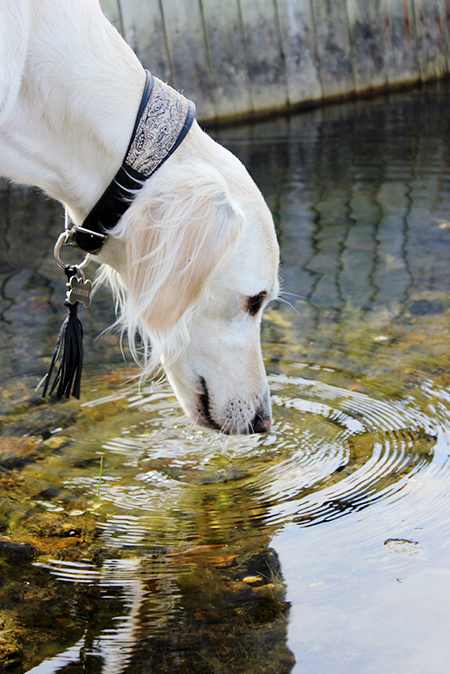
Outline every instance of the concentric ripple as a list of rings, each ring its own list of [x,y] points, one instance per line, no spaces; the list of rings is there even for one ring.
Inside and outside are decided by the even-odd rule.
[[[431,488],[424,491],[424,512],[436,508],[450,472],[441,470],[448,463],[448,436],[440,446],[440,437],[449,433],[450,419],[448,393],[426,385],[414,399],[385,401],[367,394],[304,378],[277,375],[270,378],[276,424],[267,436],[225,437],[193,427],[173,405],[166,384],[158,384],[139,401],[133,388],[124,393],[127,403],[115,420],[123,432],[105,439],[99,428],[106,465],[99,498],[94,497],[98,481],[87,469],[64,479],[65,488],[93,495],[86,507],[98,517],[96,528],[102,555],[101,563],[88,559],[80,562],[49,558],[36,564],[63,583],[95,589],[110,619],[98,627],[94,645],[84,636],[79,642],[50,661],[55,671],[76,661],[81,648],[88,659],[104,658],[106,673],[125,671],[134,655],[138,636],[143,631],[156,639],[183,616],[185,602],[195,602],[194,622],[205,615],[218,587],[250,592],[242,582],[223,581],[219,570],[239,569],[238,563],[245,563],[247,545],[255,559],[261,554],[259,544],[291,521],[304,528],[342,518],[380,503],[395,504],[397,514],[404,506],[410,485],[421,472],[426,472]],[[417,541],[386,537],[386,551],[391,554],[411,549],[415,556],[422,554]],[[212,573],[215,579],[210,586],[203,581]],[[121,413],[130,425],[121,426]],[[32,674],[44,674],[38,667]]]
[[[121,434],[103,439],[102,450],[106,458],[100,498],[95,501],[95,509],[108,515],[97,523],[102,532],[103,544],[110,548],[139,548],[154,544],[158,535],[178,543],[204,534],[205,526],[214,528],[226,541],[236,525],[245,519],[257,526],[278,526],[290,520],[306,526],[338,518],[387,498],[400,498],[414,474],[432,465],[438,432],[450,425],[447,394],[424,388],[420,394],[427,404],[419,405],[414,399],[385,401],[367,394],[305,378],[278,375],[270,377],[275,423],[268,436],[227,437],[193,427],[174,405],[166,384],[157,384],[139,400],[131,388],[127,394],[128,406],[122,414],[133,424],[121,428]],[[99,478],[82,471],[77,476],[73,471],[64,483],[65,488],[96,494]]]
[[[306,379],[275,376],[270,379],[275,393],[273,397],[275,416],[284,416],[280,426],[284,444],[291,447],[292,452],[286,460],[261,473],[256,481],[260,491],[271,495],[271,517],[292,519],[304,526],[338,518],[349,512],[360,510],[379,500],[399,494],[415,473],[431,463],[437,433],[432,418],[413,405],[402,401],[383,402],[365,394]]]

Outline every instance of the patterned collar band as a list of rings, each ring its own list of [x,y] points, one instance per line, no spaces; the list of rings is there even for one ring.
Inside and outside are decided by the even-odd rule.
[[[85,219],[81,227],[74,226],[68,233],[64,242],[92,254],[99,253],[109,231],[115,226],[131,204],[136,193],[146,181],[178,147],[189,131],[195,118],[195,104],[147,71],[146,72],[146,84],[129,146],[123,163],[113,180]]]

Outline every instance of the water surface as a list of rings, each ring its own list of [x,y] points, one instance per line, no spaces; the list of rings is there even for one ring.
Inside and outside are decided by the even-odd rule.
[[[86,333],[86,365],[81,402],[44,403],[32,391],[46,369],[63,313],[64,281],[51,256],[52,245],[63,224],[61,208],[33,191],[0,188],[0,380],[0,660],[6,673],[178,673],[441,674],[449,662],[450,590],[449,351],[450,277],[449,86],[440,84],[417,91],[346,104],[255,125],[223,129],[214,135],[242,159],[262,190],[274,215],[281,245],[283,294],[267,311],[262,328],[263,349],[273,397],[274,425],[269,435],[230,439],[196,428],[184,417],[166,382],[138,383],[132,362],[124,362],[115,333],[100,334],[115,318],[107,290],[101,291],[82,318]]]

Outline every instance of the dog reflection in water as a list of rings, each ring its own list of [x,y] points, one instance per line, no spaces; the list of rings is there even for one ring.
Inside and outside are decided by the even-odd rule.
[[[202,131],[195,120],[193,104],[143,69],[136,56],[103,15],[97,0],[24,0],[0,3],[0,174],[14,181],[39,187],[66,206],[72,224],[71,241],[103,263],[99,278],[110,283],[119,307],[118,321],[133,345],[136,332],[140,333],[145,353],[144,367],[149,373],[161,362],[184,411],[198,424],[229,434],[267,432],[271,425],[271,405],[260,345],[260,321],[265,304],[277,296],[279,254],[272,218],[262,195],[239,160]]]

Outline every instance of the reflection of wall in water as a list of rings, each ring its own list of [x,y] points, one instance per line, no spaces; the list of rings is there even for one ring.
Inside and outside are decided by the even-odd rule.
[[[448,84],[442,83],[425,88],[422,94],[401,94],[331,107],[260,125],[254,129],[231,129],[217,132],[217,137],[241,156],[268,200],[278,226],[282,255],[282,276],[285,290],[301,295],[310,302],[301,304],[300,315],[290,317],[307,333],[324,325],[354,318],[378,326],[405,315],[405,311],[437,311],[439,297],[446,293],[450,282],[448,260],[448,227],[444,224],[450,213],[450,193],[448,187]],[[298,299],[287,297],[295,304]]]

